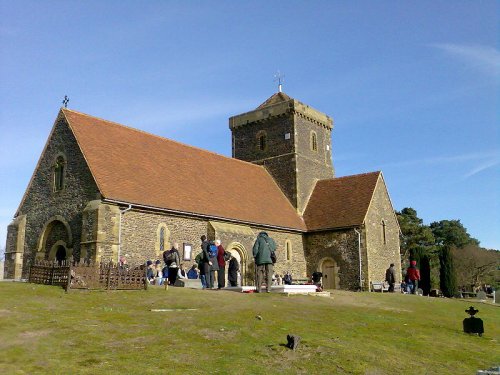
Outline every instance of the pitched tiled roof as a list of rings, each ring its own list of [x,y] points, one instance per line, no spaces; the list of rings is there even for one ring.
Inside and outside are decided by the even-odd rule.
[[[381,172],[372,172],[363,174],[349,176],[318,181],[311,196],[303,217],[308,230],[321,230],[356,226],[362,224],[366,215],[379,177]]]
[[[67,109],[62,109],[69,125],[73,132],[100,190],[103,198],[158,208],[239,221],[300,230],[305,230],[304,222],[271,177],[263,167],[223,156],[179,143],[132,128]]]
[[[269,98],[263,103],[255,109],[260,109],[283,102],[285,102],[290,100],[293,99],[286,94],[282,92],[278,92],[273,95]]]

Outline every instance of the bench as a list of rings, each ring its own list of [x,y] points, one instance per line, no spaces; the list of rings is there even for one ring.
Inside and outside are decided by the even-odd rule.
[[[298,278],[296,279],[292,279],[292,285],[306,285],[311,284],[311,281],[307,278]]]
[[[373,292],[379,292],[383,293],[384,292],[388,292],[389,286],[389,285],[384,282],[371,281],[370,284],[370,290]]]

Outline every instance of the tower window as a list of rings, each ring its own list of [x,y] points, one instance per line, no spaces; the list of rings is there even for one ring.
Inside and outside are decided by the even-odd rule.
[[[267,135],[265,131],[260,131],[257,135],[258,145],[257,145],[259,150],[263,151],[266,150],[267,144]]]
[[[60,191],[63,189],[64,185],[65,163],[66,164],[65,160],[63,156],[59,156],[58,158],[57,156],[56,162],[54,166],[54,179],[53,183],[54,189],[55,192]]]
[[[317,134],[315,132],[311,132],[311,150],[316,152],[317,150]]]

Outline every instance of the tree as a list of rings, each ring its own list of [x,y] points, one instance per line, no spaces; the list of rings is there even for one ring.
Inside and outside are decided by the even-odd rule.
[[[421,255],[433,252],[434,250],[435,239],[433,234],[429,227],[423,224],[423,220],[418,217],[416,209],[410,208],[405,208],[396,213],[402,234],[401,245],[401,254],[404,259],[412,258],[418,261]]]
[[[500,251],[496,250],[489,250],[473,245],[468,245],[461,249],[452,248],[451,250],[455,267],[455,271],[457,276],[457,283],[459,287],[463,287],[472,291],[473,287],[479,286],[483,284],[488,284],[498,288],[500,280]]]
[[[432,274],[432,264],[437,262],[437,258],[434,237],[429,227],[423,224],[423,220],[418,217],[416,211],[412,208],[405,208],[400,212],[396,212],[402,233],[401,244],[402,263],[404,267],[408,266],[410,259],[417,261],[417,264],[420,269],[421,278],[419,286],[423,291],[424,295],[428,295],[433,285],[437,285],[437,275],[434,281]]]
[[[456,278],[453,260],[449,246],[443,246],[440,253],[440,288],[442,292],[445,297],[453,297],[458,291],[457,287]]]
[[[444,245],[458,248],[462,248],[467,245],[472,244],[478,246],[480,241],[470,236],[466,229],[459,220],[442,220],[438,222],[434,222],[430,224],[430,228],[435,238],[437,245],[442,246]]]

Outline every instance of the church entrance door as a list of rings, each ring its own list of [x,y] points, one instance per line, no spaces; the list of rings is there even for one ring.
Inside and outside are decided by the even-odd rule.
[[[228,246],[226,250],[238,261],[239,267],[238,277],[238,281],[237,285],[239,286],[244,285],[248,285],[247,258],[246,249],[241,244],[237,242],[233,242]],[[226,277],[225,275],[226,282],[226,286],[230,285],[227,280],[228,272],[229,262],[227,262],[226,267]]]
[[[64,261],[66,260],[66,250],[64,246],[60,245],[57,248],[55,256],[56,261],[60,264]]]
[[[321,271],[323,275],[323,289],[338,289],[338,268],[336,262],[332,259],[327,259],[322,262]]]
[[[238,276],[238,281],[237,285],[240,286],[241,286],[241,269],[242,271],[241,262],[241,256],[238,250],[233,248],[234,249],[230,249],[229,251],[231,254],[237,261],[240,269],[238,273],[239,277]],[[226,271],[225,280],[226,286],[229,286],[228,277],[228,270],[229,262],[227,262],[226,267]]]

